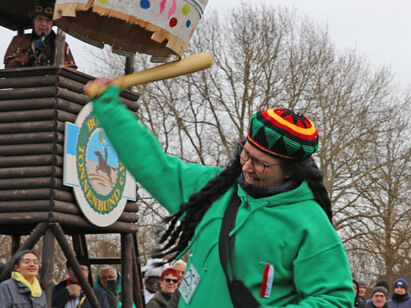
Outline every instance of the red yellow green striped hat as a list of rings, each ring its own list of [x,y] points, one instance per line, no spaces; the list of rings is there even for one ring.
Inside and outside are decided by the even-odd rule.
[[[280,157],[288,159],[303,159],[312,155],[318,148],[318,132],[313,122],[305,116],[300,113],[284,108],[274,108],[255,113],[252,117],[248,137],[248,142],[258,149],[274,157]]]

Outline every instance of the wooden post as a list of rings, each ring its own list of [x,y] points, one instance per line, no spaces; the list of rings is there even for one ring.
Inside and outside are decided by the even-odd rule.
[[[125,75],[127,75],[133,73],[134,73],[134,62],[135,64],[134,58],[134,54],[131,56],[127,56],[125,62]]]
[[[43,237],[43,245],[42,262],[42,266],[40,280],[46,295],[47,302],[47,306],[51,308],[52,300],[52,290],[54,286],[53,279],[52,280],[53,275],[54,259],[54,249],[55,245],[54,240],[54,236],[52,230],[48,227]]]
[[[11,257],[17,252],[20,246],[21,242],[21,236],[19,235],[14,234],[13,236],[12,234],[11,249]]]
[[[133,241],[131,233],[121,233],[121,245],[122,267],[122,307],[127,308],[132,308],[133,297],[132,286],[133,288],[132,277],[132,249]]]
[[[141,269],[139,257],[138,245],[136,232],[132,233],[133,239],[133,247],[132,251],[133,267],[133,293],[134,301],[139,308],[144,308],[145,306],[144,295],[144,290],[142,280]]]
[[[83,274],[78,261],[77,260],[73,250],[69,243],[65,237],[64,233],[59,224],[54,223],[50,225],[56,238],[58,242],[69,262],[76,276],[80,283],[83,288],[89,302],[93,308],[101,308],[101,307],[93,290],[85,276]]]
[[[58,27],[57,34],[57,35],[55,43],[55,54],[54,65],[58,66],[62,66],[64,64],[65,50],[65,32],[59,28]]]
[[[72,235],[73,243],[73,247],[76,254],[76,255],[80,255],[85,257],[89,259],[87,247],[86,239],[84,234],[74,234]],[[89,275],[88,280],[91,286],[92,284],[93,286],[93,280],[91,268],[90,263],[89,268]]]

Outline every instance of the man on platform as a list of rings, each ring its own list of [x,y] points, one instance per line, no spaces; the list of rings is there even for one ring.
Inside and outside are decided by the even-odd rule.
[[[13,38],[6,52],[4,59],[5,68],[36,66],[54,65],[55,59],[55,49],[56,35],[52,28],[52,20],[54,8],[53,2],[49,0],[38,0],[35,5],[33,11],[28,15],[32,18],[33,24],[33,30],[31,34],[19,34]],[[67,44],[65,42],[64,59],[64,65],[70,66],[76,68],[74,60]]]

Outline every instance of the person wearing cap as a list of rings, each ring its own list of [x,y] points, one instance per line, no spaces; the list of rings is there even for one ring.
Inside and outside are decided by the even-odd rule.
[[[68,272],[68,278],[62,281],[55,286],[52,291],[52,308],[91,308],[91,305],[88,300],[82,288],[78,279],[75,274],[69,261],[67,261],[66,264]],[[93,288],[95,294],[102,308],[111,308],[109,304],[108,299],[106,293],[102,290],[98,288]],[[88,279],[89,273],[89,262],[87,258],[80,256],[76,256],[78,262],[79,262],[82,273],[86,279]]]
[[[5,53],[4,60],[5,68],[25,67],[36,66],[53,65],[55,57],[55,47],[56,35],[52,28],[52,20],[54,8],[54,1],[46,0],[41,1],[37,1],[33,10],[28,15],[32,18],[33,26],[33,30],[31,34],[19,34],[13,38]],[[76,68],[76,66],[72,55],[67,43],[65,43],[64,60],[64,65]]]
[[[411,299],[408,292],[408,285],[407,281],[403,278],[399,278],[394,281],[393,288],[393,293],[392,298],[389,304],[389,308],[411,308]]]
[[[160,288],[156,293],[152,299],[147,303],[146,308],[166,308],[169,301],[171,297],[177,289],[179,282],[180,275],[176,269],[170,267],[167,268],[161,273]]]
[[[357,280],[353,279],[353,286],[355,294],[354,307],[355,308],[366,308],[367,305],[366,304],[364,300],[362,300],[359,296],[359,282]]]
[[[379,287],[384,288],[386,292],[387,303],[389,306],[389,304],[391,300],[389,296],[390,289],[389,284],[388,282],[384,280],[381,280],[376,283],[375,288]],[[372,302],[372,298],[370,298],[366,300],[366,302],[368,305]]]
[[[363,281],[362,280],[358,280],[358,296],[360,300],[365,301],[366,299],[367,284]]]
[[[93,100],[93,111],[123,163],[141,185],[163,206],[174,216],[168,217],[169,227],[159,242],[166,244],[154,257],[170,256],[169,261],[180,258],[188,251],[187,268],[184,279],[179,288],[181,295],[178,307],[234,307],[240,307],[241,302],[249,307],[315,307],[319,308],[352,307],[354,300],[354,293],[348,259],[343,245],[332,224],[331,202],[323,182],[323,176],[312,157],[318,148],[318,132],[313,122],[306,116],[285,108],[268,109],[256,113],[252,116],[247,138],[234,145],[234,159],[224,168],[184,162],[177,157],[165,154],[156,138],[121,102],[118,87],[112,86],[98,98]],[[111,84],[106,79],[95,80],[94,85]],[[247,295],[247,302],[242,300],[242,295]]]
[[[13,271],[10,279],[3,281],[0,285],[0,307],[20,307],[47,308],[47,303],[45,293],[42,289],[38,279],[39,267],[39,260],[37,254],[31,250],[23,250],[14,255],[13,266]]]
[[[385,288],[383,287],[377,287],[373,289],[371,295],[371,302],[370,302],[367,304],[367,308],[386,308],[390,307],[387,304],[387,294],[388,294]]]
[[[162,259],[149,259],[144,267],[142,268],[142,272],[144,276],[144,286],[145,284],[144,293],[144,298],[146,304],[152,299],[158,290],[160,290],[161,275],[163,270],[163,266],[159,266],[160,262],[162,265],[165,261]]]

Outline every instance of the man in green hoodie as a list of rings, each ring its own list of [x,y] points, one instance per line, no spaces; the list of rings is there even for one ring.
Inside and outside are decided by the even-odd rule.
[[[179,288],[181,296],[177,307],[213,307],[226,308],[237,307],[338,308],[353,307],[354,293],[348,259],[342,243],[332,225],[331,202],[323,182],[323,176],[311,155],[318,150],[318,132],[313,122],[304,115],[286,108],[267,109],[256,113],[252,116],[247,138],[234,146],[236,155],[226,168],[206,166],[198,164],[186,163],[177,157],[165,154],[155,136],[123,105],[119,96],[120,88],[112,86],[100,98],[93,100],[93,111],[118,154],[119,158],[135,178],[158,202],[172,213],[169,226],[159,243],[167,243],[154,257],[170,256],[169,262],[178,259],[189,251],[185,276]],[[105,83],[101,79],[95,83]],[[233,109],[232,116],[237,114]]]

